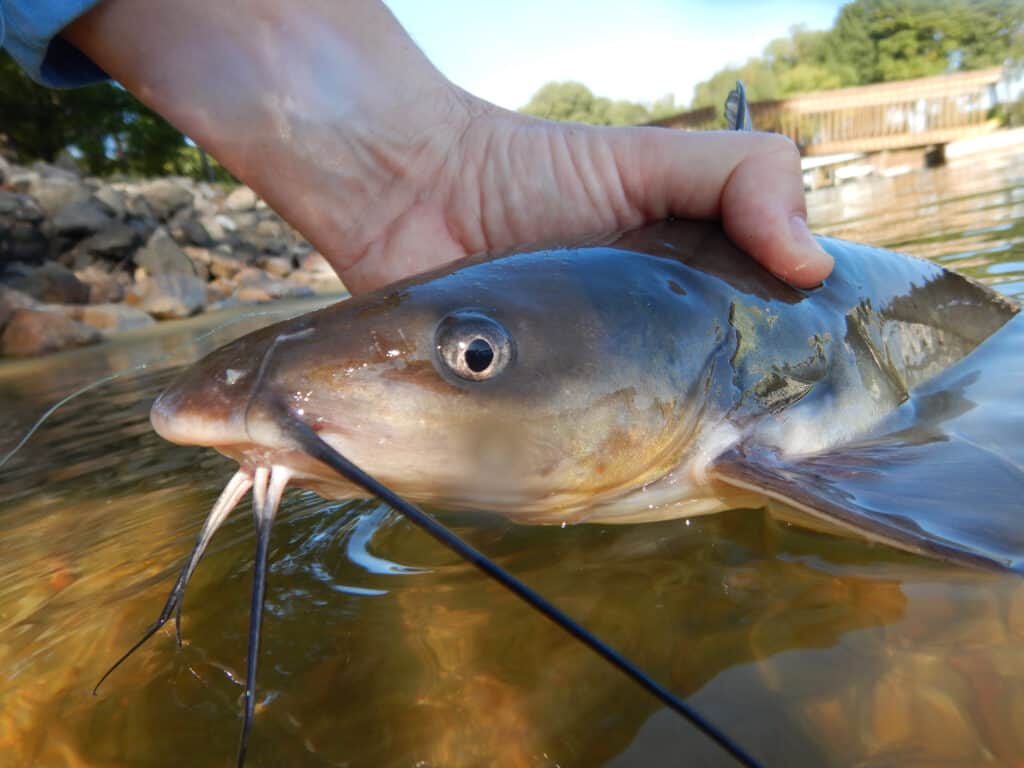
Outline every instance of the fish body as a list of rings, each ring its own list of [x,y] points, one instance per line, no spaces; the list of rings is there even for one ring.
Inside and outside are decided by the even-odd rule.
[[[292,482],[337,498],[365,495],[298,450],[276,424],[271,402],[284,402],[332,446],[406,498],[444,508],[486,510],[525,522],[633,522],[704,514],[739,505],[759,505],[784,495],[736,474],[740,454],[782,467],[826,454],[863,438],[913,400],[914,390],[960,363],[1013,318],[1018,308],[989,289],[936,265],[888,251],[822,238],[836,262],[835,271],[820,288],[804,291],[782,283],[733,246],[715,224],[667,221],[619,236],[605,245],[531,252],[474,260],[264,329],[221,349],[184,374],[154,405],[151,419],[158,432],[174,442],[209,444],[248,468],[286,466]],[[480,378],[461,376],[450,354],[480,339],[507,358]],[[866,518],[860,532],[909,549],[928,550]],[[849,519],[816,509],[802,498],[794,505],[850,529]]]

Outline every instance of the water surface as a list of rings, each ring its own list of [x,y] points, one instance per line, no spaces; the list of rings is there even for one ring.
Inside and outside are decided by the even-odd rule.
[[[708,518],[631,526],[519,527],[488,516],[444,515],[455,530],[677,691],[770,766],[980,766],[1024,763],[1024,586],[1018,578],[976,573],[860,542],[788,526],[754,510],[737,510]],[[183,648],[164,630],[111,677],[95,698],[89,692],[101,674],[156,616],[201,523],[233,466],[213,451],[167,445],[148,428],[148,405],[181,363],[244,330],[240,323],[181,346],[212,325],[208,319],[94,349],[0,367],[0,455],[49,404],[86,383],[148,361],[147,367],[87,391],[60,408],[0,473],[0,764],[14,766],[228,766],[237,748],[254,539],[247,503],[219,533],[185,597]],[[290,491],[274,531],[256,721],[249,752],[251,766],[728,766],[729,759],[629,681],[405,522],[373,502],[333,504],[304,491]],[[993,155],[945,168],[817,191],[809,199],[814,230],[932,258],[1022,298],[1024,289],[1024,157]]]

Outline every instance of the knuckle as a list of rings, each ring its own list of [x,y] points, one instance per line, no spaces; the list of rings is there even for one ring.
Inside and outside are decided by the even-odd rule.
[[[776,133],[761,134],[763,145],[761,153],[792,165],[798,168],[800,163],[800,152],[796,145],[789,137]]]

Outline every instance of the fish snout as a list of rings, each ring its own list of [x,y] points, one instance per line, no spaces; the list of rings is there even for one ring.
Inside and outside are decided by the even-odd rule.
[[[249,398],[248,392],[242,392],[236,397],[231,397],[230,388],[210,381],[197,387],[189,378],[183,378],[176,381],[154,401],[150,414],[150,421],[155,431],[166,440],[177,444],[215,447],[229,444],[249,442],[245,422],[245,413]]]
[[[230,346],[213,354],[181,374],[156,399],[151,409],[150,420],[155,431],[166,440],[179,444],[214,447],[251,442],[246,423],[247,412],[257,385],[260,363],[264,356],[261,351],[249,350],[243,355],[233,354]]]

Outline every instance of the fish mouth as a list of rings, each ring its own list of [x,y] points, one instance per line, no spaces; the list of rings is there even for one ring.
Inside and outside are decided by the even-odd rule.
[[[170,442],[182,445],[199,445],[217,448],[222,446],[251,443],[244,422],[240,425],[235,425],[232,417],[203,412],[203,410],[182,408],[178,403],[177,392],[168,389],[158,397],[150,410],[150,421],[153,428],[159,436]]]

